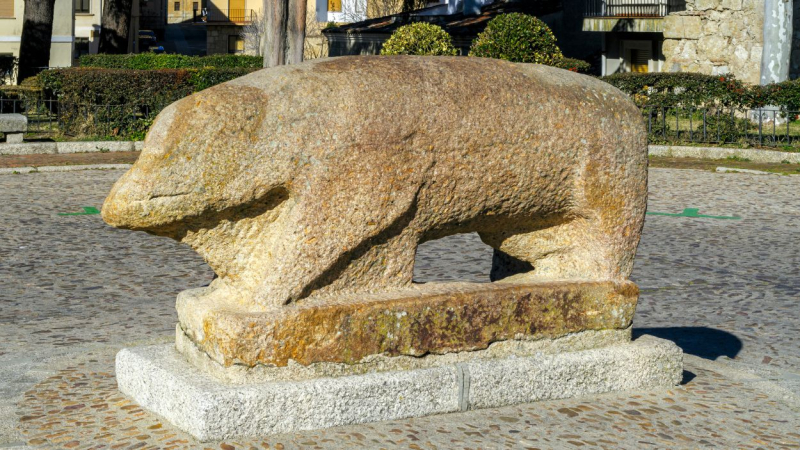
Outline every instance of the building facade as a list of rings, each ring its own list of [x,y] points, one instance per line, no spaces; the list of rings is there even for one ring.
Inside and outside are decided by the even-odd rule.
[[[103,0],[55,0],[53,31],[51,42],[49,67],[68,67],[74,65],[80,55],[98,53],[103,4]],[[24,13],[24,0],[0,0],[0,56],[8,54],[18,58]],[[128,52],[136,51],[136,38],[142,22],[145,18],[153,25],[164,23],[164,10],[158,5],[164,5],[165,0],[143,0],[133,2]]]
[[[712,75],[733,75],[740,80],[755,84],[761,82],[763,51],[765,44],[765,0],[585,0],[583,31],[596,33],[600,37],[603,47],[601,75],[623,72],[691,72]],[[789,20],[785,33],[793,40],[791,49],[800,47],[800,35],[792,36],[792,24]],[[785,53],[785,66],[799,57]],[[793,8],[791,0],[788,0],[789,8]]]
[[[67,67],[72,65],[73,61],[74,32],[73,9],[73,0],[55,0],[54,20],[51,43],[49,67]],[[0,55],[12,55],[18,58],[22,31],[24,12],[24,0],[0,0]]]
[[[165,4],[167,22],[170,24],[185,23],[190,23],[199,20],[202,16],[204,8],[208,8],[210,1],[204,0],[163,0]],[[148,0],[151,1],[161,3],[156,0]]]

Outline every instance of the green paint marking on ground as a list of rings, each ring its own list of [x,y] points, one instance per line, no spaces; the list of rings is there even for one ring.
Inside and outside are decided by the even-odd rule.
[[[706,218],[716,219],[723,220],[738,220],[742,218],[736,215],[732,216],[716,216],[699,214],[699,209],[695,208],[685,208],[682,213],[675,214],[671,213],[657,212],[648,212],[645,214],[652,215],[656,215],[678,217]]]
[[[97,208],[93,207],[83,207],[83,212],[67,213],[58,213],[59,216],[63,216],[84,215],[91,215],[100,214],[100,212]]]

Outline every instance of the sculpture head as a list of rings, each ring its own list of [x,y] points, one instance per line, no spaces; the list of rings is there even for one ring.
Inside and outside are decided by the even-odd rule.
[[[102,214],[104,221],[115,227],[146,231],[179,239],[178,230],[188,226],[183,222],[196,220],[210,212],[218,213],[267,198],[279,191],[280,196],[286,195],[283,186],[289,181],[286,152],[270,152],[269,133],[264,131],[267,99],[263,91],[243,86],[220,85],[183,99],[165,108],[157,117],[146,139],[143,151],[136,163],[115,185],[103,205]],[[263,166],[264,162],[270,166],[267,171]],[[169,225],[183,223],[175,228]],[[208,223],[209,216],[202,219]]]

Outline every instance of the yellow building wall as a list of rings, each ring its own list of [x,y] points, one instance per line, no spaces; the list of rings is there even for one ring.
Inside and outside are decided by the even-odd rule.
[[[50,67],[66,67],[72,65],[73,27],[73,0],[56,0],[55,6],[52,43],[50,53]],[[14,17],[0,18],[0,54],[12,54],[19,57],[20,36],[21,37],[24,12],[24,0],[14,0]]]

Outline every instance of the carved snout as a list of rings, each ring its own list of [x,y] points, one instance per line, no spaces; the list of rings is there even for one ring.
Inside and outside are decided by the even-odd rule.
[[[145,182],[136,179],[133,169],[117,182],[103,204],[101,214],[104,221],[113,227],[136,230],[152,231],[165,225],[179,221],[189,215],[196,214],[192,209],[192,205],[199,202],[191,202],[191,192],[183,192],[164,194],[160,194]]]

